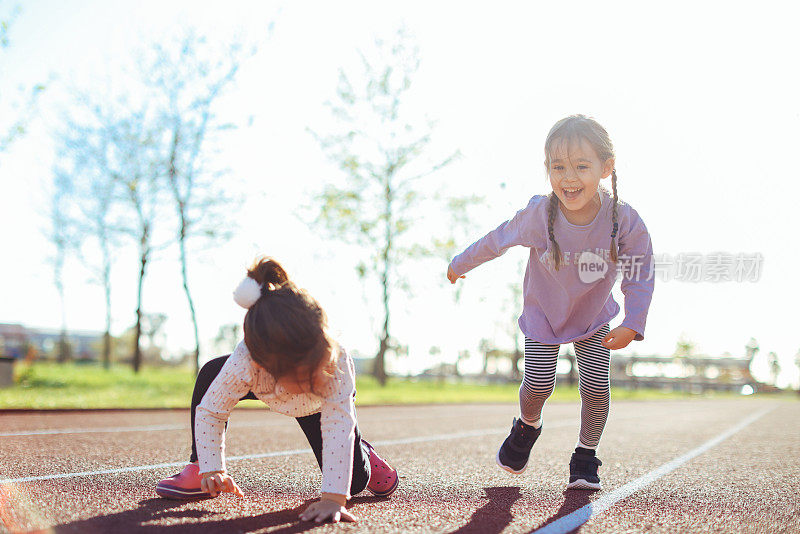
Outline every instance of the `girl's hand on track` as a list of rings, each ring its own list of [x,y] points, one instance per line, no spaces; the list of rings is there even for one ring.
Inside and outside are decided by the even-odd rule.
[[[202,473],[201,489],[210,493],[212,497],[216,497],[221,492],[225,492],[232,493],[240,497],[244,496],[242,491],[235,482],[232,477],[225,473],[221,472],[210,472],[206,473]]]
[[[636,336],[636,332],[629,328],[620,326],[612,330],[605,337],[602,342],[603,346],[611,350],[618,350],[627,346]]]
[[[460,276],[456,276],[451,267],[449,266],[448,265],[447,277],[451,284],[455,284],[456,282],[459,278],[464,279],[465,275]]]
[[[299,516],[301,520],[320,522],[330,519],[330,521],[335,523],[341,521],[356,522],[357,518],[353,515],[340,503],[327,498],[321,498],[318,502],[314,503],[302,512]]]

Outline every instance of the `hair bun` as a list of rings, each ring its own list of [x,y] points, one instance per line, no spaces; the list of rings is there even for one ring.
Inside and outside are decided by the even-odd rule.
[[[262,286],[255,280],[249,276],[246,276],[239,284],[233,293],[234,301],[240,306],[247,309],[251,308],[258,300],[262,295]]]

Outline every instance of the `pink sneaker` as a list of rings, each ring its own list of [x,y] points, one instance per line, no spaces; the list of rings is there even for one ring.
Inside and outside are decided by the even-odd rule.
[[[395,491],[399,483],[399,478],[397,470],[393,468],[380,457],[369,443],[364,440],[361,440],[366,444],[370,451],[370,457],[371,475],[367,487],[368,490],[378,497],[388,497]]]
[[[168,478],[161,480],[156,487],[156,492],[159,496],[170,499],[185,500],[192,499],[207,498],[211,497],[210,493],[203,491],[200,483],[202,478],[199,473],[199,468],[197,463],[189,463],[181,472]]]

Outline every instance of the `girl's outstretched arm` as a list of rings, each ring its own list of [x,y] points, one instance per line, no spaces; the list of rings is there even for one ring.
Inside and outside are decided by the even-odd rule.
[[[459,278],[472,269],[505,253],[509,248],[519,245],[532,246],[541,236],[542,231],[538,223],[537,210],[542,210],[547,197],[535,196],[530,201],[526,207],[516,213],[513,218],[503,223],[470,246],[452,260],[448,268],[448,279],[453,283]]]

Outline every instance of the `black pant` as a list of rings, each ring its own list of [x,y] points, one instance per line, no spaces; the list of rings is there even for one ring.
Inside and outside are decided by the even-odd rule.
[[[203,397],[213,381],[217,376],[230,355],[226,355],[207,362],[201,369],[197,377],[192,398],[190,414],[192,441],[192,449],[190,461],[195,463],[198,459],[195,438],[195,412]],[[356,424],[353,459],[353,473],[350,491],[351,495],[356,495],[365,489],[370,477],[369,450],[363,442],[357,425]],[[308,441],[317,460],[318,465],[322,468],[322,451],[321,412],[296,418]],[[240,400],[257,398],[251,391]]]

